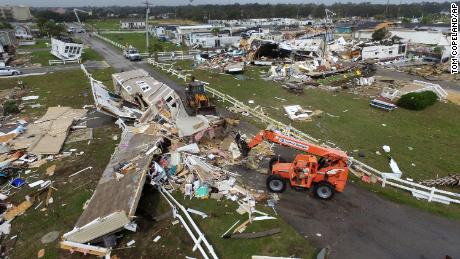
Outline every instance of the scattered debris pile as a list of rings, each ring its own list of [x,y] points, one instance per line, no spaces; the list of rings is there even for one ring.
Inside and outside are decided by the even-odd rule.
[[[240,51],[230,48],[221,50],[220,53],[204,53],[197,56],[195,60],[195,66],[199,69],[211,69],[217,72],[222,73],[235,74],[239,74],[244,72],[246,63],[245,52],[240,50]]]
[[[303,109],[300,105],[291,105],[289,106],[283,106],[284,109],[288,116],[291,120],[306,121],[310,121],[312,120],[312,116],[317,116],[323,113],[322,112],[321,110],[315,110],[315,111]]]
[[[450,174],[450,175],[443,177],[441,177],[434,179],[425,180],[420,182],[420,184],[425,185],[430,187],[437,186],[442,186],[459,187],[460,185],[460,174]]]
[[[90,200],[86,203],[84,211],[77,222],[73,230],[64,234],[61,247],[68,250],[83,251],[96,255],[110,255],[111,247],[101,247],[101,239],[121,230],[126,229],[136,232],[135,213],[144,183],[150,183],[158,188],[165,198],[176,204],[173,209],[182,207],[169,193],[178,190],[187,198],[229,200],[239,203],[239,214],[248,213],[249,219],[234,230],[232,234],[225,233],[225,238],[255,238],[280,233],[279,229],[253,234],[243,233],[246,226],[254,221],[276,219],[268,214],[255,209],[256,202],[266,202],[270,199],[273,209],[277,198],[269,195],[264,192],[245,188],[238,179],[238,174],[224,168],[247,162],[256,168],[267,152],[273,153],[271,148],[263,145],[258,147],[261,151],[246,159],[238,160],[241,154],[235,142],[229,135],[233,125],[237,125],[239,121],[215,116],[194,116],[182,115],[183,103],[176,93],[167,86],[149,77],[142,71],[129,71],[113,75],[115,86],[119,91],[114,97],[99,81],[91,80],[97,109],[118,118],[116,123],[123,131],[120,142],[104,172]],[[130,126],[134,118],[126,115],[128,110],[120,110],[127,102],[131,103],[141,114],[134,119],[134,125]],[[205,213],[189,208],[185,212],[207,217]],[[174,213],[174,217],[179,217],[179,213]],[[137,91],[135,84],[139,87]]]

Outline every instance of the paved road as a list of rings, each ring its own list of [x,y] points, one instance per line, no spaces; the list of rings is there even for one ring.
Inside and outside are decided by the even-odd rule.
[[[377,75],[383,76],[389,78],[400,80],[409,80],[407,81],[417,80],[438,84],[444,88],[446,90],[451,90],[460,91],[460,84],[459,82],[447,81],[440,81],[432,80],[430,81],[420,76],[415,75],[411,75],[407,73],[395,71],[396,70],[392,70],[382,67],[384,66],[378,66]]]
[[[317,200],[303,192],[297,192],[289,190],[281,195],[281,199],[277,207],[278,213],[302,235],[319,247],[331,246],[332,251],[331,258],[367,258],[384,259],[393,258],[398,259],[405,258],[444,258],[446,254],[456,258],[460,258],[460,223],[453,221],[385,200],[375,194],[350,183],[344,193],[336,195],[334,199],[326,202]],[[118,70],[141,68],[145,69],[156,78],[182,93],[183,87],[161,74],[157,73],[147,64],[129,62],[122,58],[119,51],[97,40],[87,38],[86,41],[105,58],[108,63]],[[265,189],[265,175],[252,172],[243,173],[245,180],[256,188]],[[243,121],[242,126],[245,131],[256,132],[257,128]],[[279,149],[278,153],[291,153],[287,150]],[[318,232],[322,237],[317,236]]]

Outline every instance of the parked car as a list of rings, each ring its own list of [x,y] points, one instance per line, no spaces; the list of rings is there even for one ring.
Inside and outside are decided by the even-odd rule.
[[[0,67],[0,76],[6,76],[17,75],[21,74],[21,71],[20,71],[16,69],[14,69],[10,67]]]
[[[69,27],[67,30],[68,33],[71,34],[75,33],[76,30],[75,27]]]

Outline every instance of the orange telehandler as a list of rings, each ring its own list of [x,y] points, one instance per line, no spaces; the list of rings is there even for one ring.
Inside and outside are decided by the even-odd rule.
[[[282,192],[286,189],[288,181],[290,186],[299,189],[308,189],[312,186],[314,195],[319,199],[328,200],[333,197],[335,192],[343,192],[345,187],[348,175],[348,157],[346,153],[342,151],[323,147],[316,145],[287,136],[275,130],[262,130],[248,143],[243,139],[239,133],[235,136],[235,140],[243,156],[246,157],[250,150],[265,140],[269,142],[292,148],[308,153],[310,154],[297,154],[293,162],[287,162],[281,157],[273,157],[269,163],[269,169],[271,172],[266,181],[266,184],[269,191],[277,193]]]

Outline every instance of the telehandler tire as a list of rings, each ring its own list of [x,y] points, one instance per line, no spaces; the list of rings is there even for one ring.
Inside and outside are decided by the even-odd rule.
[[[325,181],[323,181],[316,184],[315,185],[313,189],[314,196],[319,199],[325,200],[329,200],[332,199],[335,193],[335,188],[329,183]]]
[[[276,193],[280,193],[285,191],[286,187],[286,183],[284,179],[278,175],[270,174],[267,179],[266,181],[267,189],[271,192]]]

